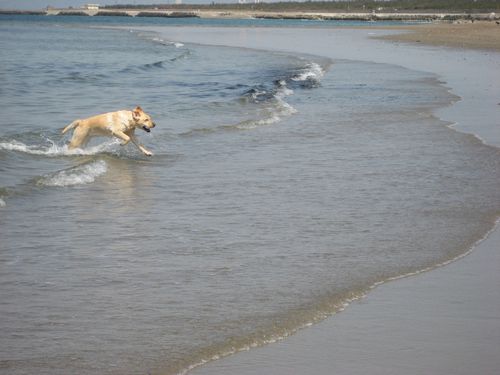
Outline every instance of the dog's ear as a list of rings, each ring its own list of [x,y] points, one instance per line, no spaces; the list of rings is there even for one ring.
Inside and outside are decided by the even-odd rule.
[[[141,112],[143,112],[141,107],[139,106],[138,106],[132,111],[134,119],[137,120],[140,116]]]

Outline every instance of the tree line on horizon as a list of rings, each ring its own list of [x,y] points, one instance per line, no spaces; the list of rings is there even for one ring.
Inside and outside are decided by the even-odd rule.
[[[186,9],[227,10],[278,11],[286,11],[349,12],[370,12],[374,11],[393,12],[399,12],[403,11],[412,12],[448,11],[463,12],[488,12],[500,10],[500,0],[356,0],[312,1],[269,2],[251,3],[238,3],[234,0],[236,3],[218,3],[214,1],[210,4],[149,4],[151,5],[124,4],[103,6],[102,8],[117,9]]]

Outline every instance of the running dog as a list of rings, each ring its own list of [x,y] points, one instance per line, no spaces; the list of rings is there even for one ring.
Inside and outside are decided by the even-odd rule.
[[[74,128],[73,135],[68,147],[71,149],[78,148],[85,145],[91,136],[114,136],[122,140],[122,145],[125,145],[131,141],[137,147],[147,156],[152,156],[152,153],[143,147],[138,141],[134,133],[136,128],[140,128],[149,133],[156,125],[148,114],[146,114],[139,105],[132,111],[124,110],[106,113],[83,119],[76,120],[62,130],[62,134]]]

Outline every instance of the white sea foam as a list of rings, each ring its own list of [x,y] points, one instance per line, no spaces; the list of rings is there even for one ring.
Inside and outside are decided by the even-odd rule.
[[[323,69],[319,64],[312,62],[299,74],[296,76],[292,78],[292,80],[297,81],[302,81],[311,80],[318,81],[322,78],[324,74],[324,70]]]
[[[163,39],[159,37],[154,37],[153,36],[152,41],[165,45],[172,45],[176,47],[176,48],[180,48],[184,46],[184,44],[179,42],[174,42]]]
[[[0,199],[0,208],[3,207],[7,206],[6,205],[5,201],[1,198]]]
[[[281,121],[282,118],[297,113],[297,110],[291,105],[285,101],[286,97],[291,95],[295,92],[288,88],[285,81],[279,81],[279,87],[274,95],[275,100],[266,110],[270,113],[263,118],[256,120],[245,121],[237,125],[236,128],[246,130],[255,128],[259,126],[268,125]],[[255,100],[260,95],[264,94],[267,92],[258,90],[251,95]]]
[[[275,114],[278,116],[278,120],[283,116],[289,116],[298,112],[292,105],[285,101],[285,98],[294,94],[294,91],[288,88],[284,82],[282,84],[280,81],[281,85],[280,87],[275,95],[275,97],[278,103],[278,110]]]
[[[96,178],[107,172],[107,163],[103,160],[99,160],[90,163],[81,165],[76,167],[61,171],[55,173],[41,178],[37,182],[37,184],[43,186],[50,186],[63,187],[87,184],[94,182]]]
[[[276,98],[282,99],[287,96],[293,95],[294,93],[294,91],[286,86],[286,81],[282,80],[278,82],[280,86],[275,95]]]
[[[167,41],[163,39],[158,37],[154,37],[152,40],[152,41],[165,45],[172,45],[173,43],[169,41]]]
[[[0,142],[0,150],[23,152],[34,155],[42,155],[51,157],[60,156],[83,155],[95,155],[106,151],[110,151],[113,146],[120,142],[116,140],[109,141],[102,144],[82,149],[75,149],[69,150],[67,145],[58,145],[48,138],[49,145],[27,145],[21,142],[14,140],[4,142]]]

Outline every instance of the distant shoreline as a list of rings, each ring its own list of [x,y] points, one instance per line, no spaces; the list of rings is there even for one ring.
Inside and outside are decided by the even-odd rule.
[[[222,10],[210,9],[200,9],[194,8],[169,9],[141,8],[142,9],[102,8],[97,10],[74,8],[49,8],[45,10],[34,11],[14,10],[0,10],[0,14],[21,15],[43,15],[108,16],[151,17],[184,18],[188,17],[201,18],[238,19],[287,19],[357,21],[458,21],[469,21],[484,20],[495,21],[500,20],[500,16],[495,13],[427,12],[390,12],[386,13],[378,12],[317,12],[295,11],[271,11],[227,9]]]
[[[379,39],[391,40],[396,42],[400,42],[418,44],[423,44],[448,47],[500,51],[500,23],[496,22],[468,22],[456,21],[452,23],[433,23],[421,25],[385,26],[386,29],[401,30],[402,33],[379,37]]]
[[[319,13],[255,11],[245,10],[218,11],[203,9],[185,8],[181,11],[169,9],[112,9],[108,8],[96,10],[75,9],[65,8],[63,9],[51,9],[40,11],[0,10],[0,14],[23,15],[104,16],[143,17],[184,18],[223,19],[277,19],[359,21],[366,21],[366,26],[372,28],[382,27],[377,25],[377,21],[421,22],[425,24],[413,25],[396,25],[392,26],[384,25],[383,27],[401,31],[401,33],[383,37],[394,41],[427,44],[463,48],[486,49],[500,51],[500,14],[490,13],[360,13]]]
[[[383,27],[401,31],[401,33],[383,37],[383,38],[397,42],[418,43],[451,47],[495,50],[500,52],[500,14],[492,13],[362,13],[325,13],[281,12],[240,10],[223,11],[215,10],[182,8],[182,11],[167,9],[138,9],[106,8],[97,10],[75,9],[68,8],[60,9],[51,8],[43,11],[0,10],[0,14],[26,15],[77,16],[155,17],[176,18],[233,19],[276,19],[352,21],[366,22],[370,28],[382,27],[382,25],[377,25],[377,21],[421,22],[424,24],[414,25],[383,25]]]

